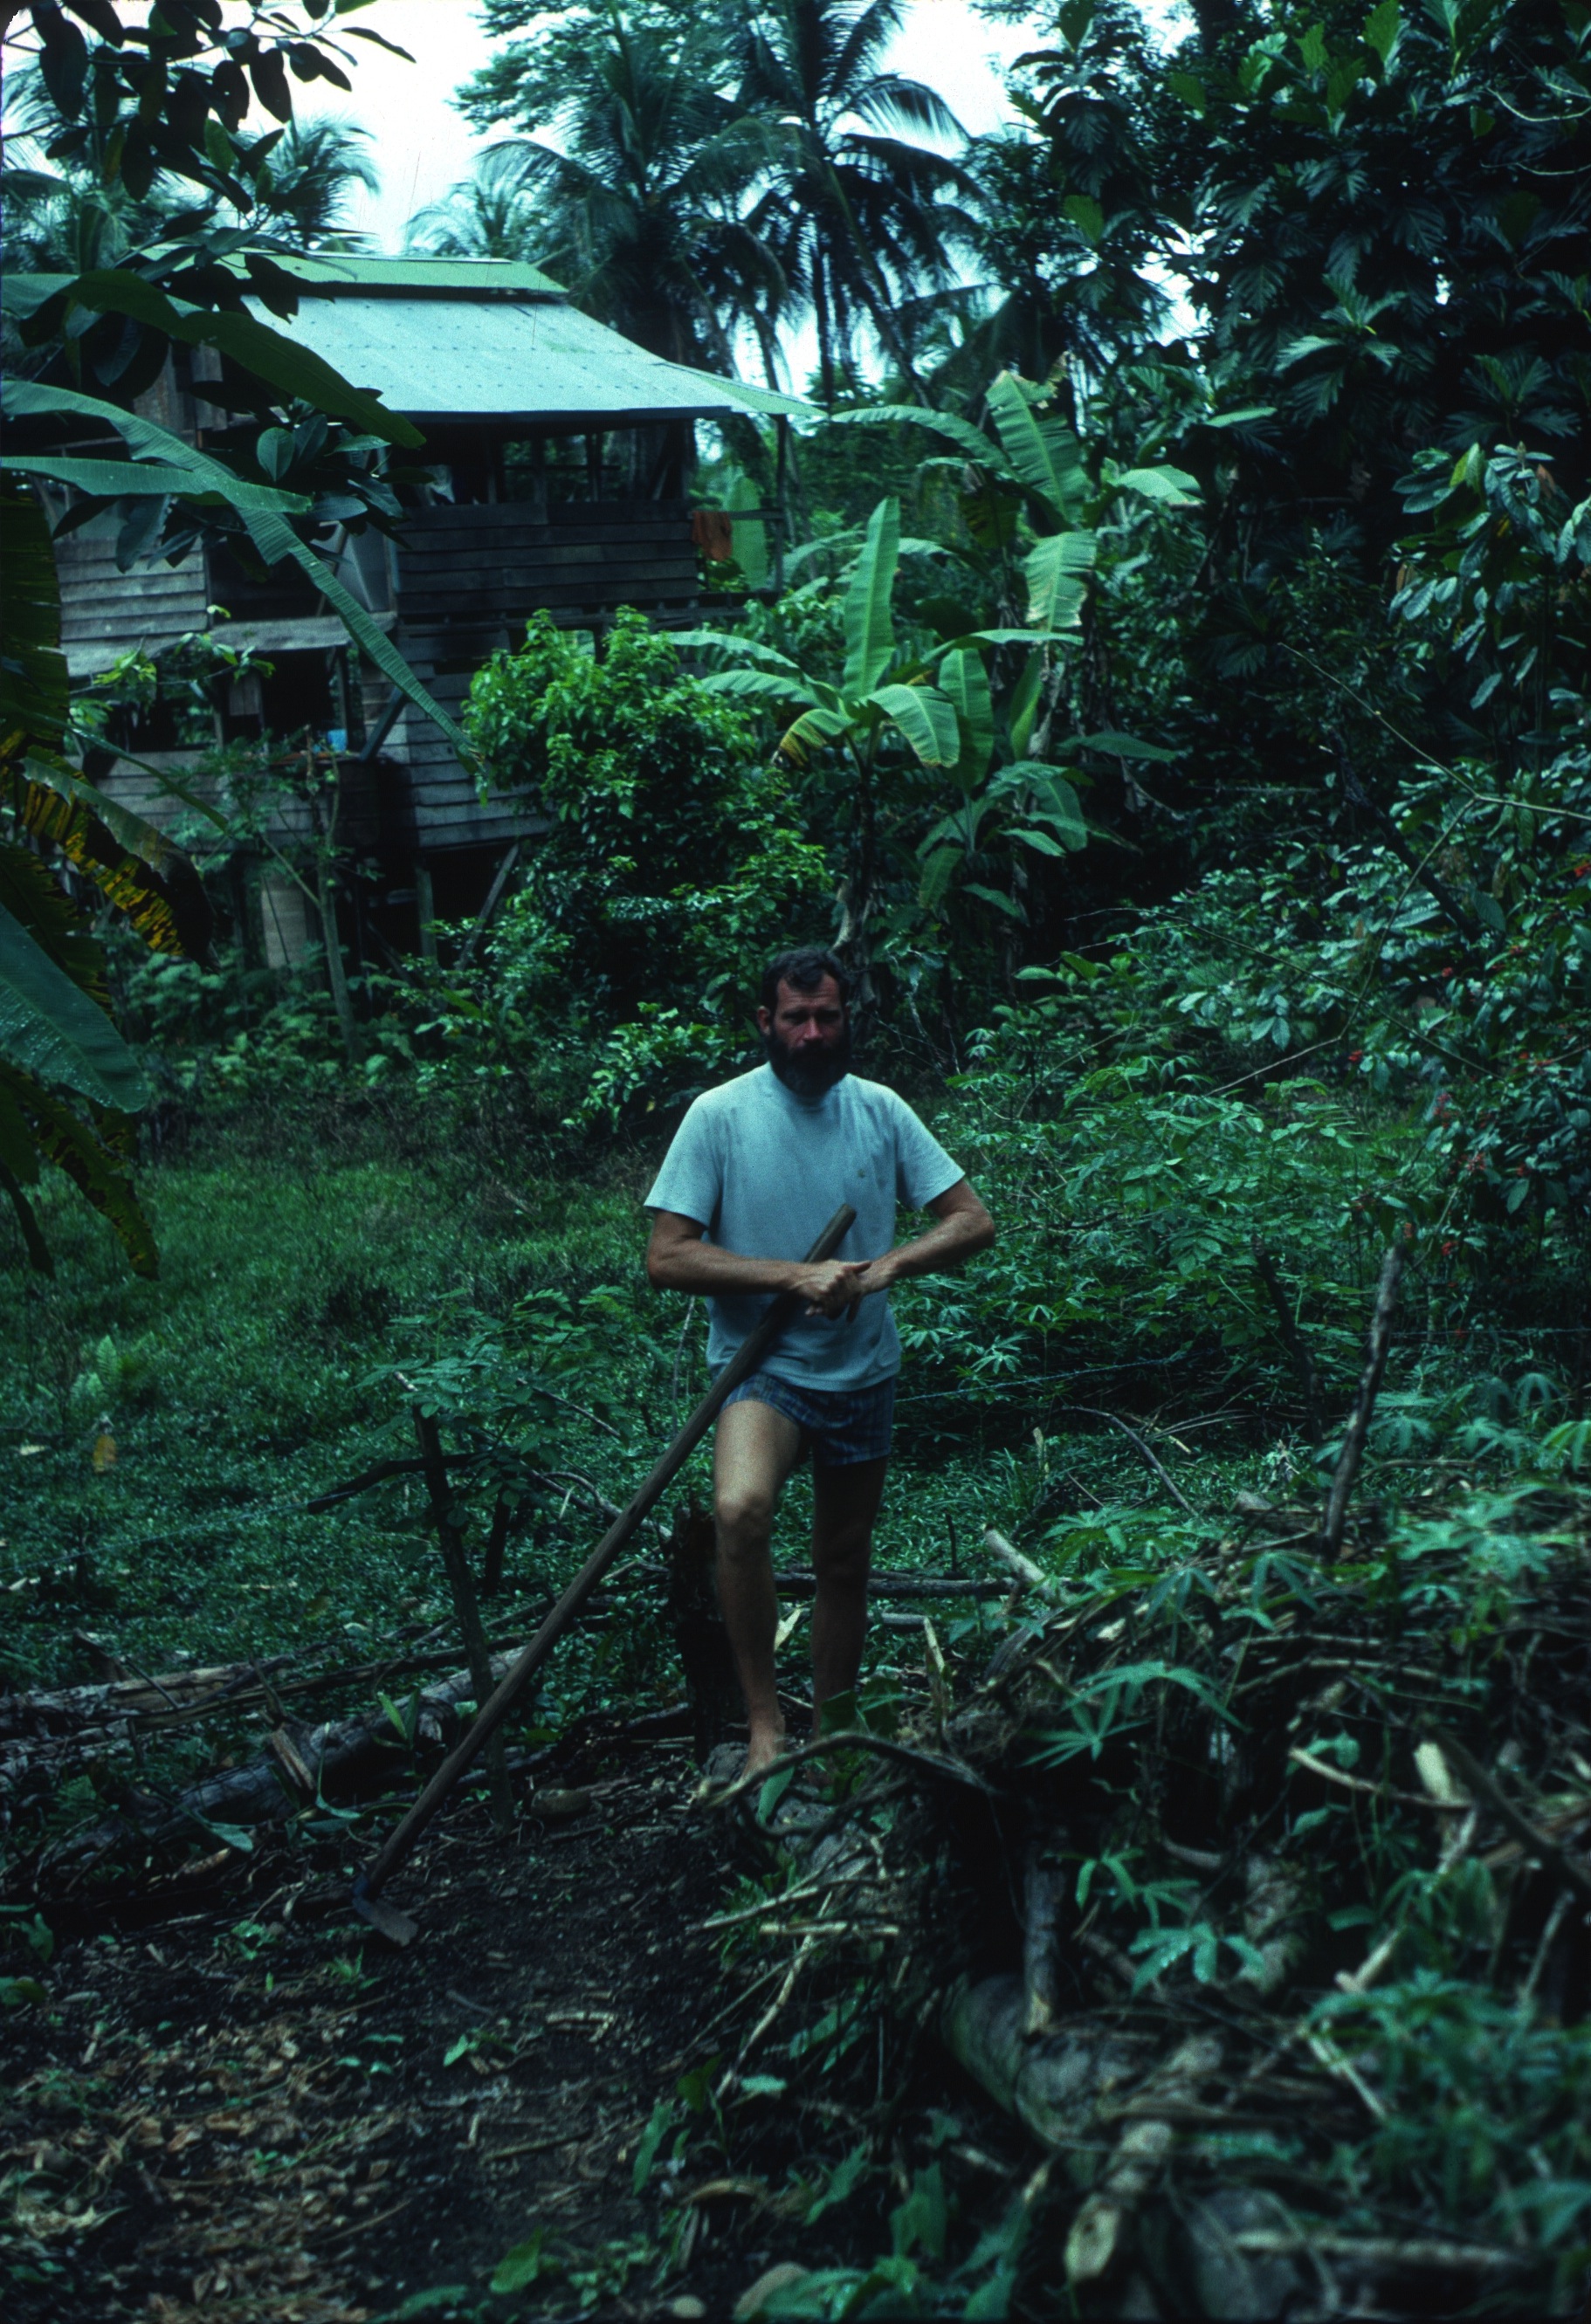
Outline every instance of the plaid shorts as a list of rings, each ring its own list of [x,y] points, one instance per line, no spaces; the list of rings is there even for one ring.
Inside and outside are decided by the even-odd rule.
[[[763,1403],[795,1422],[808,1440],[817,1467],[839,1468],[889,1457],[896,1383],[894,1376],[858,1390],[817,1391],[765,1371],[751,1374],[726,1400],[726,1406],[746,1400]]]

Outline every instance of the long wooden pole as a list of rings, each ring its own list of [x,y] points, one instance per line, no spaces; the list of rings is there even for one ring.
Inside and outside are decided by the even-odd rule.
[[[354,1908],[399,1942],[406,1942],[415,1931],[404,1916],[375,1904],[383,1886],[406,1859],[430,1821],[509,1714],[585,1602],[712,1424],[729,1395],[759,1364],[796,1314],[800,1302],[796,1294],[777,1297],[694,1410],[677,1437],[630,1500],[477,1713],[470,1728],[430,1780],[355,1885]],[[815,1241],[804,1263],[816,1265],[832,1257],[855,1222],[856,1211],[843,1204]]]

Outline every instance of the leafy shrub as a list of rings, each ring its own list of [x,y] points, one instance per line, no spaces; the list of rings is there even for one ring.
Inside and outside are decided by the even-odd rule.
[[[783,775],[759,761],[753,728],[743,714],[682,670],[675,646],[638,614],[622,612],[599,661],[582,640],[536,616],[519,651],[498,653],[474,681],[466,724],[503,788],[528,793],[527,805],[549,818],[523,887],[504,911],[488,951],[486,979],[461,1007],[449,997],[449,1037],[478,1067],[488,1023],[497,1073],[513,1073],[512,1053],[548,1040],[601,1045],[595,1089],[584,1111],[618,1116],[632,1101],[721,1068],[742,1042],[753,999],[746,980],[762,954],[823,928],[822,899],[832,884],[824,851],[793,826]]]

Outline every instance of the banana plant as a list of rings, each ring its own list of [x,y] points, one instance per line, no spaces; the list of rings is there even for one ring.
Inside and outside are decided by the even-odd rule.
[[[983,654],[970,643],[947,650],[939,667],[939,682],[957,711],[963,748],[951,774],[960,797],[928,833],[917,850],[922,870],[917,896],[920,907],[938,918],[946,915],[952,888],[1019,923],[1024,915],[1013,890],[1023,884],[1016,848],[1055,859],[1084,848],[1088,835],[1073,777],[1014,751],[1011,732],[998,719]],[[1002,853],[1013,873],[1010,889],[995,887],[989,878]]]
[[[94,789],[62,754],[70,719],[67,669],[60,649],[59,595],[48,522],[37,500],[13,485],[0,489],[5,658],[0,668],[0,1190],[11,1203],[31,1264],[51,1273],[51,1258],[30,1195],[47,1161],[58,1166],[111,1223],[136,1272],[153,1276],[158,1266],[153,1235],[130,1182],[136,1116],[150,1096],[142,1067],[115,1027],[102,949],[85,914],[48,867],[45,853],[56,850],[153,949],[202,959],[208,954],[210,915],[199,874],[162,833]]]
[[[963,744],[956,708],[916,656],[896,646],[892,601],[900,554],[900,504],[893,496],[881,501],[874,511],[847,585],[843,609],[845,661],[838,687],[803,671],[793,659],[761,643],[713,632],[689,632],[679,641],[735,652],[755,665],[716,672],[704,681],[712,692],[798,710],[777,748],[792,764],[804,769],[817,752],[835,752],[848,773],[852,811],[847,868],[842,896],[838,946],[865,973],[867,928],[877,885],[880,781],[891,743],[902,742],[922,767],[940,774],[957,764]]]
[[[949,818],[974,816],[960,852],[973,862],[980,831],[991,815],[1014,837],[1043,853],[1060,853],[1084,841],[1077,795],[1056,771],[1030,762],[989,788],[991,763],[1018,758],[1031,719],[1013,735],[1008,721],[996,719],[983,656],[1013,643],[1043,652],[1065,642],[1077,626],[1081,600],[1051,593],[1061,617],[1055,626],[994,629],[969,633],[928,657],[896,640],[893,599],[901,550],[899,502],[887,497],[873,511],[843,600],[844,669],[837,687],[802,669],[792,659],[760,642],[711,630],[686,633],[679,641],[736,657],[744,666],[711,673],[704,682],[713,692],[796,710],[777,747],[791,763],[803,769],[823,752],[837,757],[848,779],[851,826],[837,946],[866,977],[868,926],[880,888],[879,831],[883,781],[901,769],[901,744],[939,791],[948,784],[963,794]],[[937,907],[948,883],[948,866],[936,861],[923,899]],[[974,883],[975,891],[1009,910],[1010,899]],[[958,850],[947,844],[939,850],[954,864]]]
[[[1182,511],[1199,505],[1198,479],[1167,464],[1124,468],[1104,459],[1093,474],[1077,433],[1056,409],[1049,387],[1004,371],[992,382],[985,397],[987,429],[954,414],[914,405],[889,404],[835,414],[830,424],[868,427],[908,425],[925,429],[947,447],[933,464],[953,468],[963,482],[957,500],[967,538],[946,548],[977,589],[985,613],[999,623],[1022,618],[1034,629],[1066,632],[1078,628],[1099,547],[1099,528],[1126,502]],[[997,658],[1001,708],[1019,758],[1036,746],[1043,757],[1059,685],[1059,669],[1053,652],[1034,648],[1019,660],[1008,654]],[[966,608],[948,598],[922,609],[948,635],[969,626]]]

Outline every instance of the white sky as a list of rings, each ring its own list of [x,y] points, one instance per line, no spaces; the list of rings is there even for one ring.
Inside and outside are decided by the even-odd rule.
[[[376,0],[368,15],[369,25],[412,53],[414,64],[404,64],[367,42],[349,42],[360,54],[351,98],[322,83],[294,89],[301,112],[345,111],[372,132],[374,155],[383,177],[381,194],[349,204],[347,223],[371,235],[375,247],[388,254],[402,251],[405,224],[416,209],[442,198],[452,185],[468,176],[474,155],[486,141],[474,138],[448,99],[492,52],[470,0]],[[1034,42],[1028,31],[987,23],[964,0],[908,0],[907,21],[887,60],[891,66],[937,88],[971,133],[990,129],[1007,114],[1002,67]]]

